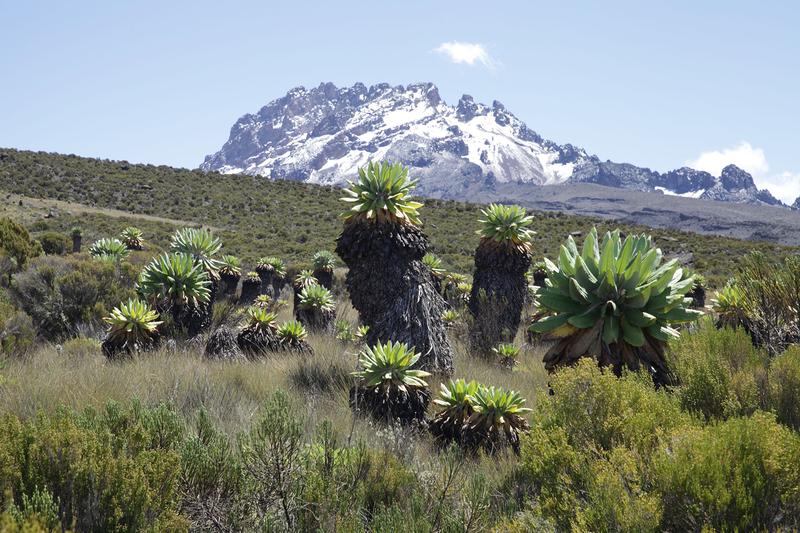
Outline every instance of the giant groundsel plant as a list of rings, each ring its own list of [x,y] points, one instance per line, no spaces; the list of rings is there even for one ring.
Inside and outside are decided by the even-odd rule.
[[[693,277],[683,278],[683,270],[675,259],[663,263],[663,254],[648,235],[630,235],[623,239],[618,231],[608,232],[599,242],[597,232],[593,227],[580,250],[571,236],[561,248],[557,264],[547,260],[548,279],[539,293],[540,306],[551,313],[531,326],[532,330],[542,333],[548,332],[561,339],[545,354],[546,369],[552,371],[561,366],[572,364],[582,357],[594,357],[601,366],[610,366],[618,373],[625,367],[636,370],[643,367],[649,371],[657,384],[669,384],[670,378],[664,355],[666,342],[679,335],[672,325],[696,320],[703,313],[689,308],[692,300],[685,295],[694,285]]]

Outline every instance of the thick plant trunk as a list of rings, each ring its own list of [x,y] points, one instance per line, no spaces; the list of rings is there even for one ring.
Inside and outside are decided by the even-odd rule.
[[[222,294],[226,295],[231,296],[235,295],[238,284],[241,276],[237,275],[229,274],[221,274],[220,277],[222,285]]]
[[[159,337],[153,337],[147,342],[130,344],[109,339],[104,340],[101,346],[102,351],[106,358],[112,361],[128,359],[141,352],[149,351],[155,349],[159,344]]]
[[[236,331],[227,326],[221,326],[210,335],[205,346],[204,357],[208,359],[233,361],[243,359],[244,355],[238,344]]]
[[[302,287],[298,287],[292,284],[293,296],[293,312],[296,317],[300,309],[300,295],[302,291]]]
[[[210,325],[212,304],[210,301],[209,304],[200,306],[188,305],[173,305],[171,309],[171,314],[175,325],[187,332],[188,337],[193,337],[197,335]]]
[[[248,305],[255,301],[255,300],[260,293],[261,287],[261,282],[249,279],[245,279],[242,284],[241,294],[239,300],[239,305]]]
[[[260,285],[261,294],[264,294],[274,299],[275,295],[273,285],[273,270],[265,269],[258,269],[257,267],[256,271],[259,276],[261,280],[261,287]]]
[[[333,271],[323,270],[318,269],[313,271],[313,276],[317,279],[319,284],[327,289],[331,291],[333,290]]]
[[[311,345],[305,340],[299,340],[301,341],[284,342],[279,344],[279,349],[292,353],[304,355],[313,355],[314,351]]]
[[[426,388],[408,388],[401,390],[395,386],[379,385],[375,387],[353,386],[349,391],[350,405],[354,412],[367,414],[375,419],[388,423],[396,420],[402,424],[417,423],[425,423],[425,414],[431,399],[430,391]]]
[[[82,241],[82,236],[73,236],[72,239],[72,252],[75,253],[80,253],[81,249]]]
[[[692,298],[692,307],[694,308],[701,309],[705,307],[706,295],[706,290],[702,287],[695,287],[689,292],[688,296]]]
[[[287,278],[281,276],[273,275],[272,284],[273,296],[276,300],[280,298],[279,297],[283,289],[287,283]]]
[[[470,340],[473,350],[481,354],[488,354],[499,342],[513,342],[520,324],[521,316],[527,294],[527,285],[525,274],[531,265],[531,257],[529,253],[497,245],[492,241],[484,240],[476,250],[472,291],[470,296],[469,309],[475,320]]]
[[[360,315],[361,323],[369,327],[366,342],[370,345],[392,341],[405,343],[422,355],[416,366],[429,371],[450,374],[453,370],[453,354],[441,316],[448,306],[432,284],[430,271],[421,260],[427,249],[427,239],[419,228],[389,223],[374,223],[361,220],[347,223],[337,242],[336,253],[342,258],[349,268],[346,278],[346,284],[353,305]]]
[[[547,272],[538,270],[533,273],[533,281],[535,286],[540,287],[545,287],[545,282],[548,277]]]
[[[296,319],[306,327],[309,331],[325,333],[332,333],[334,328],[335,311],[321,311],[314,309],[305,309],[296,306],[294,314]]]
[[[252,359],[264,356],[268,352],[274,352],[280,348],[279,342],[271,331],[260,329],[246,327],[237,335],[237,343],[242,352],[249,358]]]

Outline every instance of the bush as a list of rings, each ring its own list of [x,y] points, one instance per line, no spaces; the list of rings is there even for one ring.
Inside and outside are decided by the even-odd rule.
[[[39,236],[38,240],[44,253],[48,255],[63,255],[68,250],[71,245],[71,241],[63,234],[56,232],[48,232]]]
[[[36,332],[31,317],[22,311],[15,308],[7,301],[7,296],[4,291],[0,296],[0,354],[19,355],[23,354],[32,347],[35,340]]]
[[[680,398],[651,388],[642,376],[626,375],[618,380],[587,362],[558,373],[553,380],[554,396],[541,398],[531,433],[523,439],[520,480],[516,483],[536,499],[531,513],[555,524],[557,530],[640,531],[760,530],[791,529],[800,526],[800,475],[796,467],[800,458],[800,436],[777,423],[773,415],[759,411],[749,417],[733,417],[709,426],[679,409]]]
[[[0,250],[13,260],[16,268],[20,269],[25,267],[28,260],[41,254],[41,247],[31,239],[27,231],[24,227],[10,219],[6,218],[0,218]]]
[[[771,355],[779,354],[791,344],[800,341],[800,259],[796,256],[788,256],[782,264],[768,259],[763,253],[755,252],[745,257],[735,277],[735,282],[741,293],[741,304],[744,310],[744,325],[750,334],[755,345],[766,348]]]
[[[751,417],[731,419],[722,423],[701,428],[684,427],[672,433],[654,459],[655,490],[661,495],[664,513],[661,529],[675,531],[697,530],[701,525],[718,530],[746,531],[761,530],[793,530],[800,525],[800,475],[797,470],[800,459],[800,436],[776,423],[771,415],[759,413]]]
[[[179,455],[157,439],[162,433],[152,421],[160,419],[157,410],[149,412],[134,406],[125,411],[112,405],[103,413],[87,412],[80,414],[61,409],[50,417],[42,415],[25,423],[8,414],[0,420],[0,491],[3,505],[24,509],[31,506],[25,503],[41,499],[43,490],[58,504],[58,518],[62,527],[84,531],[185,530],[186,523],[177,513],[178,477],[180,466]]]
[[[70,339],[63,343],[62,349],[65,356],[74,357],[90,357],[98,355],[101,353],[100,348],[101,344],[97,339],[84,337],[75,337],[77,338]]]
[[[30,315],[40,335],[47,340],[57,340],[75,333],[81,324],[98,325],[102,318],[120,302],[134,296],[135,270],[131,265],[89,260],[77,257],[60,257],[50,256],[34,260],[26,270],[14,276],[11,294],[18,306]]]
[[[538,499],[539,511],[544,517],[555,522],[559,530],[571,529],[581,523],[587,530],[655,530],[661,514],[657,500],[645,490],[643,471],[646,465],[643,460],[655,452],[663,435],[678,427],[694,425],[695,421],[690,415],[681,411],[677,399],[663,390],[655,391],[648,375],[628,373],[617,379],[612,372],[599,369],[594,362],[588,359],[555,374],[552,382],[553,396],[540,398],[531,433],[522,439],[522,469],[525,482],[530,483]]]
[[[769,372],[769,401],[770,409],[776,413],[778,421],[800,432],[800,347],[792,346],[784,353],[773,359]]]
[[[325,422],[318,427],[316,442],[308,449],[304,481],[303,500],[307,504],[301,516],[300,529],[307,531],[325,531],[334,529],[337,522],[343,520],[360,525],[362,521],[369,524],[381,510],[390,507],[406,511],[411,505],[412,496],[419,490],[416,476],[398,461],[396,457],[385,451],[370,450],[362,442],[352,447],[342,447],[330,423]]]
[[[705,319],[697,331],[683,336],[672,345],[670,362],[680,384],[676,391],[683,409],[702,415],[707,420],[714,418],[724,419],[731,416],[751,414],[765,403],[765,390],[768,356],[762,351],[754,348],[748,335],[742,330],[716,329],[710,319]]]
[[[228,438],[215,427],[205,411],[201,409],[196,416],[194,431],[190,434],[181,447],[182,472],[181,477],[182,511],[191,521],[193,529],[204,531],[218,529],[234,531],[241,528],[246,519],[246,503],[243,499],[244,493],[244,480],[242,466],[235,448],[230,443]]]

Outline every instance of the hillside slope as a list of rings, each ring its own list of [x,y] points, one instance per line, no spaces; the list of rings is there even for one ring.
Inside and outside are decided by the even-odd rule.
[[[225,242],[225,252],[237,254],[250,262],[263,255],[280,255],[296,265],[306,263],[318,249],[332,249],[340,230],[341,192],[337,188],[241,175],[227,175],[160,166],[142,165],[48,153],[0,149],[0,193],[2,213],[22,219],[33,231],[52,229],[66,232],[72,225],[79,224],[86,229],[86,241],[117,232],[129,224],[140,225],[155,246],[165,246],[176,221],[213,226]],[[707,236],[667,229],[651,229],[626,223],[618,224],[598,218],[537,211],[534,228],[538,233],[535,243],[537,257],[552,256],[569,233],[584,232],[594,224],[605,230],[618,225],[627,232],[649,230],[666,253],[679,256],[717,282],[722,282],[733,270],[739,257],[755,248],[775,258],[795,250],[772,243],[744,241],[732,238]],[[468,273],[472,270],[472,254],[477,242],[479,205],[452,201],[427,200],[421,215],[435,252],[442,256],[449,268]],[[50,205],[29,199],[49,199],[67,203]],[[134,215],[160,217],[155,220],[143,219]],[[124,212],[131,213],[131,218],[120,218]]]

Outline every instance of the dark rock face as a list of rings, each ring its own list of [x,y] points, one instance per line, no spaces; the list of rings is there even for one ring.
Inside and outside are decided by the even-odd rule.
[[[341,184],[355,176],[358,168],[371,159],[387,159],[401,162],[411,167],[411,174],[419,180],[418,193],[427,196],[483,202],[500,184],[515,183],[536,186],[569,183],[587,183],[644,192],[656,192],[730,202],[776,205],[783,205],[768,192],[758,190],[749,174],[733,165],[726,166],[720,177],[685,167],[662,173],[627,163],[605,161],[572,144],[561,145],[540,136],[496,100],[490,106],[479,103],[465,93],[453,107],[445,103],[432,83],[393,86],[383,83],[368,87],[360,83],[340,89],[331,83],[323,83],[313,89],[297,87],[252,114],[244,115],[232,127],[229,138],[220,151],[205,158],[200,169],[231,173],[240,172],[272,178],[328,184]]]
[[[716,180],[711,174],[686,167],[682,167],[657,176],[652,181],[653,185],[673,191],[678,194],[684,194],[701,190],[705,190],[710,188],[715,184]]]

